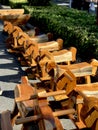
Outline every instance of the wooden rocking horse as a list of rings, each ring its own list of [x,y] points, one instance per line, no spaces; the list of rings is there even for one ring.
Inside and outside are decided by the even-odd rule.
[[[63,95],[61,94],[65,95],[65,90],[56,91],[50,92],[46,92],[45,89],[37,89],[32,86],[31,85],[31,84],[26,81],[28,80],[22,80],[22,83],[17,85],[16,84],[15,93],[15,99],[20,115],[16,120],[16,124],[23,124],[23,130],[25,130],[32,129],[34,126],[34,124],[37,125],[37,130],[45,130],[49,129],[54,130],[63,130],[63,128],[58,117],[62,116],[63,115],[74,114],[75,112],[76,111],[72,108],[70,108],[65,110],[51,111],[53,110],[48,106],[49,103],[46,98],[49,96],[52,96]],[[48,126],[47,124],[48,122]]]
[[[69,65],[63,64],[64,65],[59,64],[59,62],[63,61],[64,63],[64,59],[66,60],[67,58],[62,59],[64,58],[61,58],[64,56],[59,56],[58,54],[58,58],[54,59],[55,55],[53,58],[52,52],[50,55],[50,51],[49,53],[46,49],[45,51],[41,51],[40,53],[40,57],[43,57],[41,58],[40,58],[39,65],[42,73],[41,73],[42,75],[40,77],[42,76],[43,77],[46,75],[48,75],[46,71],[46,65],[47,63],[51,64],[54,63],[58,63],[58,64],[60,68],[65,69],[65,70],[68,69],[74,74],[77,79],[83,77],[85,78],[85,83],[91,83],[91,76],[95,76],[97,71],[98,63],[98,61],[95,59],[93,59],[89,62],[91,63],[85,62],[71,64],[67,64]],[[65,55],[66,57],[66,52]]]

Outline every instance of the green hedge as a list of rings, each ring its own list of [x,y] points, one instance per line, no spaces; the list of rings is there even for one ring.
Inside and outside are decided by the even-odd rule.
[[[96,24],[96,19],[94,15],[93,16],[84,11],[81,11],[73,9],[69,9],[68,7],[64,6],[59,6],[53,5],[55,6],[42,7],[26,6],[24,7],[27,12],[31,14],[32,18],[31,20],[32,24],[39,26],[39,28],[45,32],[51,32],[53,33],[55,38],[61,37],[64,41],[64,47],[66,48],[71,46],[75,46],[78,50],[78,54],[83,58],[88,59],[94,58],[98,59],[98,27]]]

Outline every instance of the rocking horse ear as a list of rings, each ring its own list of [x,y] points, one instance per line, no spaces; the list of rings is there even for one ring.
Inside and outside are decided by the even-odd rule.
[[[51,76],[54,76],[55,71],[54,73],[54,67],[55,69],[56,65],[54,61],[49,61],[51,62],[47,62],[45,65],[46,72]]]
[[[54,77],[54,69],[53,68],[47,73],[51,76]]]

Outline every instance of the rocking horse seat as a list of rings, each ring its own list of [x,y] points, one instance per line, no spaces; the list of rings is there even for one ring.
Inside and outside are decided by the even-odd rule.
[[[64,42],[61,42],[61,39],[57,39],[56,41],[51,41],[43,43],[38,43],[38,46],[40,50],[44,50],[47,49],[49,51],[55,51],[63,49],[62,48],[62,43]]]
[[[70,70],[75,76],[76,77],[82,77],[86,78],[86,82],[89,83],[91,83],[91,78],[89,77],[93,76],[97,75],[96,74],[98,63],[98,61],[96,59],[92,59],[92,61],[90,63],[86,62],[76,63],[78,64],[64,65],[66,66],[62,65],[58,65],[62,68],[65,69],[69,68],[67,69],[71,69]]]
[[[73,61],[72,60],[72,52],[66,49],[64,49],[57,52],[54,52],[52,53],[54,57],[55,63],[59,63],[58,64],[60,63]]]
[[[83,63],[74,64],[70,64],[72,65],[67,66],[74,74],[76,77],[80,77],[88,75],[92,75],[92,67],[93,69],[92,65],[86,62],[81,62]]]
[[[14,25],[23,25],[27,23],[31,16],[29,15],[31,14],[15,14],[17,15],[13,14],[9,14],[7,15],[0,15],[0,19],[4,21],[9,21],[10,22]]]
[[[19,14],[17,15],[24,14],[24,9],[0,9],[0,13],[1,17],[3,15],[12,15],[13,14],[14,15]]]
[[[98,98],[98,82],[94,82],[96,83],[84,84],[80,84],[76,86],[75,90],[79,93],[81,94],[79,95],[81,95],[84,97],[93,97]],[[84,95],[82,95],[82,94],[83,94]]]

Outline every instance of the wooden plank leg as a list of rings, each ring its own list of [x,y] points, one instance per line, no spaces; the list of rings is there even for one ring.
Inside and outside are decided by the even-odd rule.
[[[86,128],[86,126],[83,122],[80,115],[81,110],[83,106],[83,104],[81,103],[77,103],[77,107],[76,105],[77,109],[76,107],[77,111],[78,119],[77,118],[78,122],[77,120],[76,124],[79,129]],[[82,102],[82,98],[83,97],[79,96],[78,95],[77,100],[80,99],[81,99]]]
[[[89,75],[88,75],[84,77],[86,78],[85,79],[87,84],[91,83],[91,79]]]
[[[96,124],[95,130],[97,130],[98,128],[98,121],[97,119]]]

